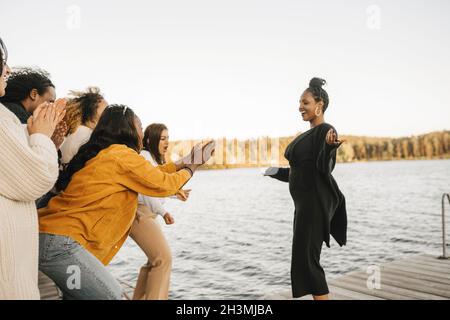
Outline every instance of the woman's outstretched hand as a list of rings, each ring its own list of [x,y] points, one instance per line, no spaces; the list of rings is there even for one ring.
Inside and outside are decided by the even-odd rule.
[[[277,167],[271,167],[267,168],[265,172],[262,174],[265,176],[273,176],[277,174],[279,170],[279,168]]]
[[[179,190],[177,194],[176,195],[177,199],[178,199],[182,201],[187,201],[189,197],[189,195],[191,191],[191,189],[188,189],[184,190]]]
[[[214,154],[215,148],[215,142],[216,141],[212,140],[205,143],[199,143],[197,144],[193,147],[189,156],[189,162],[186,164],[195,164],[202,165],[206,163],[212,156]]]
[[[189,168],[193,174],[198,167],[204,164],[214,155],[215,149],[215,141],[211,140],[206,143],[199,143],[193,147],[189,155],[186,156],[176,163],[177,166],[181,166],[183,168]]]
[[[344,140],[339,140],[338,141],[336,132],[332,129],[330,129],[327,133],[326,138],[326,142],[329,146],[330,145],[338,147],[343,143],[346,141]]]

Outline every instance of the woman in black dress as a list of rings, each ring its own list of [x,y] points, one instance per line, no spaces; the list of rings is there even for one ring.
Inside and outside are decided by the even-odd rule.
[[[285,152],[285,157],[289,162],[290,168],[269,168],[266,174],[281,181],[289,182],[289,189],[295,205],[293,242],[292,249],[291,275],[292,291],[293,297],[300,297],[311,293],[315,300],[327,300],[329,292],[324,272],[320,264],[320,255],[323,241],[329,247],[330,233],[341,247],[346,244],[347,219],[346,214],[345,199],[331,174],[335,165],[337,148],[342,144],[335,129],[324,121],[324,113],[329,105],[328,93],[321,87],[326,83],[324,79],[313,78],[301,97],[299,110],[304,121],[309,121],[311,129],[301,134],[290,143]]]

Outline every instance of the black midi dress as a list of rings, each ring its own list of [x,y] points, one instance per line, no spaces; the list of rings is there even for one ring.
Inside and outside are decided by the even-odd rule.
[[[324,271],[320,264],[320,257],[323,241],[329,248],[330,233],[341,247],[346,244],[347,217],[345,199],[331,173],[335,167],[337,146],[326,144],[326,135],[329,129],[334,128],[326,122],[305,132],[293,140],[286,149],[285,156],[289,162],[290,168],[281,168],[272,177],[282,181],[289,182],[289,188],[295,207],[293,229],[293,235],[291,269],[292,297],[300,297],[307,294],[318,295],[324,295],[329,293]]]

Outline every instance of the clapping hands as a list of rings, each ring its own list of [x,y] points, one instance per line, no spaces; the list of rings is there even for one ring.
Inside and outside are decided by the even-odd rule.
[[[54,103],[50,103],[46,102],[38,106],[31,117],[27,120],[27,128],[30,135],[37,133],[44,134],[50,138],[53,134],[58,123],[60,123],[64,117],[65,113],[66,101],[65,99],[57,99]]]

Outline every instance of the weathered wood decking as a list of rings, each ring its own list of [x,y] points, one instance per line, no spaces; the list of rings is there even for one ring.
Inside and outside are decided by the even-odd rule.
[[[380,273],[380,288],[369,289],[367,285],[367,280],[370,275],[364,270],[353,272],[329,281],[330,298],[336,300],[403,300],[407,299],[434,300],[450,299],[450,260],[442,260],[432,255],[422,254],[399,260],[382,264],[379,269]],[[39,281],[39,286],[41,293],[41,299],[46,300],[53,300],[61,298],[56,287],[51,280],[40,272]],[[267,299],[290,299],[289,293],[281,293],[283,294],[268,295],[263,298]],[[131,297],[133,288],[129,284],[122,282],[126,296],[124,294],[124,299]],[[302,299],[310,299],[310,297],[303,297]]]
[[[41,300],[61,300],[62,296],[54,282],[44,274],[40,271],[39,270],[38,284],[40,292]]]
[[[369,275],[364,271],[353,272],[333,280],[329,281],[330,287],[331,297],[337,300],[344,299],[354,299],[413,300],[417,299],[422,300],[445,300],[450,299],[450,260],[443,260],[431,255],[418,255],[412,257],[383,264],[380,267],[380,288],[369,289],[367,283]]]
[[[443,260],[439,259],[435,256],[427,254],[422,254],[386,263],[379,265],[379,272],[380,288],[369,288],[367,281],[371,275],[364,270],[352,272],[334,279],[328,281],[330,292],[330,298],[334,300],[445,300],[450,299],[450,260]],[[265,299],[293,299],[289,291],[283,293],[275,294],[266,296]],[[297,300],[311,300],[312,296],[305,296]]]

